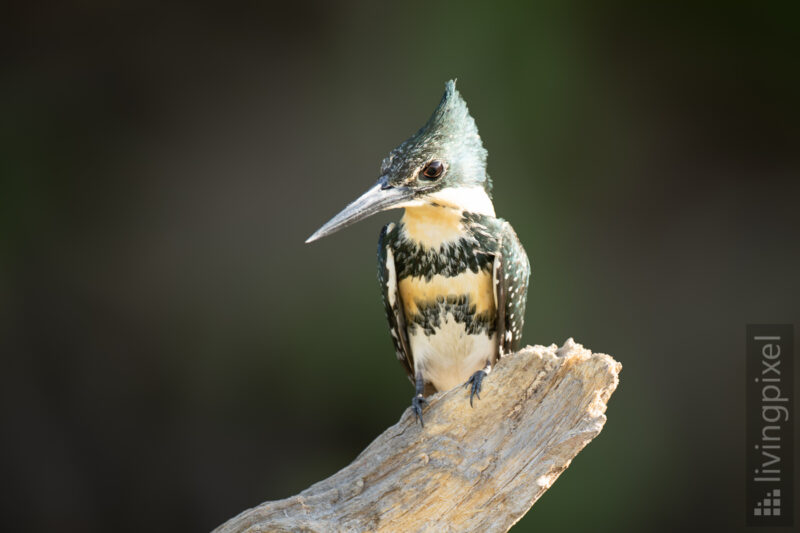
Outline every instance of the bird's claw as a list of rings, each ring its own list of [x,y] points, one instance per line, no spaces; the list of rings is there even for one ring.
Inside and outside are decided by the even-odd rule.
[[[473,407],[473,397],[477,397],[480,401],[480,393],[482,386],[482,380],[486,377],[487,373],[483,370],[479,370],[474,373],[464,385],[464,388],[470,387],[470,406]]]
[[[421,395],[423,394],[419,394],[412,398],[412,411],[416,416],[420,423],[423,428],[424,424],[422,413],[422,409],[423,405],[427,403],[426,399]]]

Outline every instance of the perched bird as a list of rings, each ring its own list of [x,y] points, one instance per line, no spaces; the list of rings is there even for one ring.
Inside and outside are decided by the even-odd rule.
[[[487,152],[483,146],[475,123],[453,81],[448,81],[440,103],[426,124],[414,135],[394,149],[383,161],[377,183],[313,234],[306,242],[312,242],[378,212],[394,208],[404,208],[405,212],[399,223],[389,223],[381,230],[378,247],[378,276],[396,354],[415,387],[412,409],[423,425],[422,410],[426,395],[462,384],[470,389],[470,405],[476,395],[480,399],[481,383],[499,357],[517,350],[522,333],[530,268],[527,256],[510,224],[496,217],[490,194],[492,183],[486,171]]]

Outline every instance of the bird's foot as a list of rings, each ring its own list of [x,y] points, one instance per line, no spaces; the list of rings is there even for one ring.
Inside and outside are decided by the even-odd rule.
[[[473,397],[477,397],[480,401],[480,393],[482,386],[482,381],[487,376],[487,372],[483,370],[479,370],[474,373],[464,385],[465,388],[470,387],[470,404],[473,408]]]
[[[423,428],[424,426],[422,411],[423,405],[427,403],[427,401],[422,394],[418,394],[412,398],[412,410],[416,416],[420,423]]]

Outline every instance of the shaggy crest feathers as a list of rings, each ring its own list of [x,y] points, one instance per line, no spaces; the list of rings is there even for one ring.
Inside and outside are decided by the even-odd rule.
[[[444,181],[446,185],[483,186],[487,193],[491,192],[491,181],[486,171],[487,152],[482,143],[475,121],[469,112],[466,102],[456,88],[455,80],[451,80],[446,83],[444,94],[439,104],[424,126],[415,134],[393,150],[383,162],[381,170],[383,174],[388,176],[391,183],[399,184],[428,161],[432,159],[443,159],[448,165],[448,175]]]

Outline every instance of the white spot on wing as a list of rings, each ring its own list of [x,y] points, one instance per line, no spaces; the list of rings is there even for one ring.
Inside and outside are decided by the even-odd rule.
[[[500,254],[497,254],[494,259],[493,264],[493,276],[494,284],[493,297],[495,308],[496,310],[498,307],[498,299],[499,283],[500,261]]]
[[[395,307],[397,288],[396,269],[392,250],[387,244],[386,249],[386,267],[388,272],[387,289],[388,300],[391,307]]]

